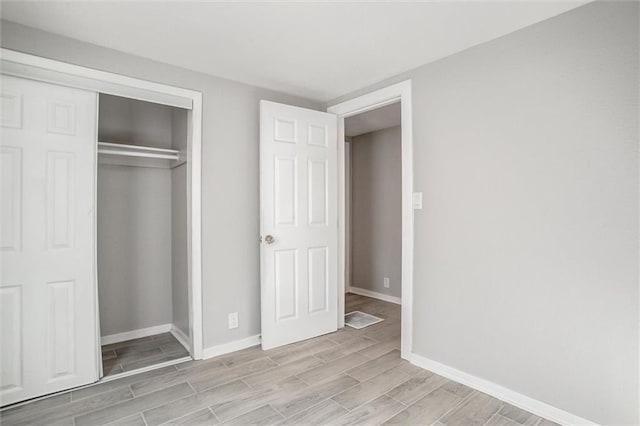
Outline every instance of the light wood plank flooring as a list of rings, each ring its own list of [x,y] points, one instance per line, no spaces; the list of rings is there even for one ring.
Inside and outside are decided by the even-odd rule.
[[[171,333],[164,333],[156,335],[110,344],[102,346],[102,357],[104,377],[149,366],[181,358],[189,355],[188,351],[183,347]]]
[[[208,360],[192,361],[99,384],[10,409],[0,414],[2,425],[131,425],[150,426],[164,424],[178,425],[251,424],[290,424],[375,425],[384,424],[546,426],[552,423],[479,392],[409,364],[399,357],[400,319],[400,306],[356,295],[347,295],[347,311],[359,310],[385,318],[384,322],[359,330],[345,328],[335,333],[264,352],[258,346]]]

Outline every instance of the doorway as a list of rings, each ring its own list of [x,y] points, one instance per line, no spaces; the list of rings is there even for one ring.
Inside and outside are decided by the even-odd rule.
[[[345,118],[345,187],[346,233],[345,256],[346,280],[345,291],[401,305],[401,256],[402,250],[401,183],[401,105],[398,102]]]
[[[421,208],[421,194],[413,192],[413,157],[411,81],[407,80],[357,97],[330,107],[326,110],[338,116],[338,189],[339,193],[338,214],[338,242],[339,248],[338,263],[338,327],[345,327],[344,317],[346,306],[345,294],[351,284],[350,279],[354,275],[350,268],[349,247],[348,209],[347,194],[348,187],[347,146],[346,120],[370,111],[381,110],[394,104],[400,105],[401,174],[401,257],[400,295],[401,307],[401,357],[410,360],[412,348],[413,251],[414,226],[413,221],[414,208]]]
[[[360,329],[364,337],[373,339],[390,348],[400,348],[401,326],[401,280],[402,228],[401,191],[402,186],[401,159],[401,104],[397,102],[348,117],[344,120],[345,138],[345,297],[345,326]]]
[[[330,107],[328,113],[261,100],[260,105],[260,233],[261,273],[261,330],[262,348],[266,350],[333,332],[345,325],[345,292],[347,284],[347,231],[345,119],[369,111],[399,103],[400,107],[401,207],[401,272],[398,286],[401,300],[401,356],[408,360],[411,354],[411,315],[413,260],[413,188],[411,110],[411,81],[405,81]]]

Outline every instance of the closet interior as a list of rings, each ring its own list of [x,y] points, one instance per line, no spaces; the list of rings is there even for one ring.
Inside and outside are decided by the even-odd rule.
[[[97,210],[97,263],[99,311],[103,375],[109,376],[189,357],[189,324],[187,238],[187,110],[180,108],[115,96],[100,94],[98,120]]]

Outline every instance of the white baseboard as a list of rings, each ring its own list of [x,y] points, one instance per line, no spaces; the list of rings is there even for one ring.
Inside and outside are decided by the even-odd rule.
[[[203,349],[203,359],[206,359],[226,354],[250,347],[258,345],[261,343],[261,335],[255,335],[246,338],[211,347]]]
[[[433,372],[444,377],[465,385],[527,411],[544,418],[563,425],[598,425],[593,422],[550,405],[514,391],[492,382],[429,359],[414,353],[410,355],[410,362],[415,365]]]
[[[141,329],[139,329],[121,333],[113,334],[101,337],[101,345],[105,345],[149,336],[170,332],[172,328],[172,324],[165,324]]]
[[[190,339],[183,331],[178,328],[174,326],[173,325],[170,331],[171,333],[176,339],[190,354],[191,352],[191,348]]]
[[[349,292],[360,295],[373,298],[384,301],[389,302],[400,305],[401,303],[401,298],[387,295],[369,290],[351,286],[349,288]]]

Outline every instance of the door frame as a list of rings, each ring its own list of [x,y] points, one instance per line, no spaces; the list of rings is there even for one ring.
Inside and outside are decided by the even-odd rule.
[[[401,118],[402,206],[402,228],[401,329],[401,357],[408,360],[412,352],[413,263],[414,251],[413,172],[413,145],[412,120],[411,79],[405,81],[385,87],[328,107],[326,111],[338,115],[338,315],[338,328],[344,327],[345,302],[346,265],[347,255],[345,251],[346,243],[346,197],[345,131],[344,124],[345,118],[401,101]]]
[[[202,93],[197,91],[144,80],[23,53],[0,47],[1,73],[9,75],[102,93],[184,108],[188,110],[187,165],[187,180],[188,276],[190,344],[190,354],[195,359],[203,359],[202,281],[201,224],[201,156],[202,134]],[[94,259],[94,285],[97,296],[97,273]],[[96,329],[98,330],[99,318],[96,318]],[[98,345],[100,341],[98,331],[97,339]],[[98,373],[101,366],[96,366]]]

